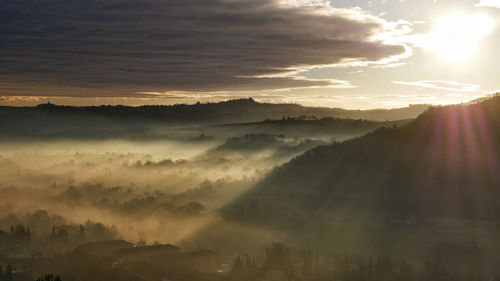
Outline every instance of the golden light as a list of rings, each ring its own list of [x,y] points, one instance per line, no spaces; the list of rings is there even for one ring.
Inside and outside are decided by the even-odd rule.
[[[421,43],[423,47],[435,53],[441,57],[453,61],[464,61],[471,57],[477,50],[480,45],[482,39],[492,32],[495,22],[488,16],[479,14],[473,15],[467,15],[455,14],[443,18],[438,21],[429,35]]]

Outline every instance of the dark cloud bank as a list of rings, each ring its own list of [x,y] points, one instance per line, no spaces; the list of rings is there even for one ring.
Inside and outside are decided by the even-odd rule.
[[[232,1],[212,0],[73,0],[5,0],[0,3],[0,32],[2,40],[0,46],[0,91],[5,95],[132,96],[141,91],[246,91],[334,85],[339,82],[324,80],[310,80],[293,77],[255,78],[256,75],[279,74],[286,70],[309,66],[338,63],[344,59],[354,59],[358,61],[375,61],[404,53],[403,46],[387,44],[369,39],[375,35],[390,31],[387,22],[365,14],[359,10],[342,10],[330,9],[320,12],[320,8],[284,6],[273,0]]]

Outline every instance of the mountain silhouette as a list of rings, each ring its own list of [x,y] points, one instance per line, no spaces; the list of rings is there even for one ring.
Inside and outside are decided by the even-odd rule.
[[[117,138],[121,137],[142,138],[158,138],[153,129],[178,126],[209,125],[235,123],[260,122],[266,119],[281,119],[285,117],[309,117],[320,118],[329,117],[373,120],[378,121],[413,119],[426,109],[429,105],[415,105],[404,108],[385,110],[348,110],[336,108],[312,107],[307,107],[295,104],[280,104],[260,103],[250,99],[231,100],[217,103],[207,103],[164,105],[150,105],[134,107],[128,106],[83,106],[79,107],[55,105],[51,103],[41,104],[35,107],[12,107],[0,106],[0,129],[3,133],[0,138],[18,137],[55,138]]]

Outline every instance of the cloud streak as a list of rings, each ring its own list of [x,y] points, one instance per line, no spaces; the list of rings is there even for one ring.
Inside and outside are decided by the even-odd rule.
[[[346,61],[358,63],[384,61],[403,55],[407,50],[399,43],[389,43],[391,34],[399,34],[398,25],[370,15],[360,9],[336,9],[324,1],[232,0],[73,0],[7,0],[0,3],[0,32],[2,36],[0,47],[0,90],[3,95],[12,95],[137,97],[143,92],[233,92],[325,87],[347,87],[349,82],[332,79],[309,79],[300,75],[300,70],[318,66],[339,64]]]
[[[420,81],[412,81],[408,82],[402,81],[393,81],[394,84],[413,86],[415,86],[423,88],[427,88],[443,90],[447,91],[468,92],[474,92],[481,91],[481,86],[473,84],[461,83],[453,81],[439,80],[422,80]]]

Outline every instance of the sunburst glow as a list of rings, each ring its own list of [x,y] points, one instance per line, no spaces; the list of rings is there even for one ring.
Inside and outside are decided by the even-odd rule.
[[[490,17],[481,14],[473,15],[468,15],[454,14],[440,19],[436,24],[432,32],[423,40],[422,45],[427,49],[435,53],[443,58],[455,61],[461,61],[466,60],[472,56],[477,50],[481,43],[481,40],[491,33],[494,27],[495,23]]]

